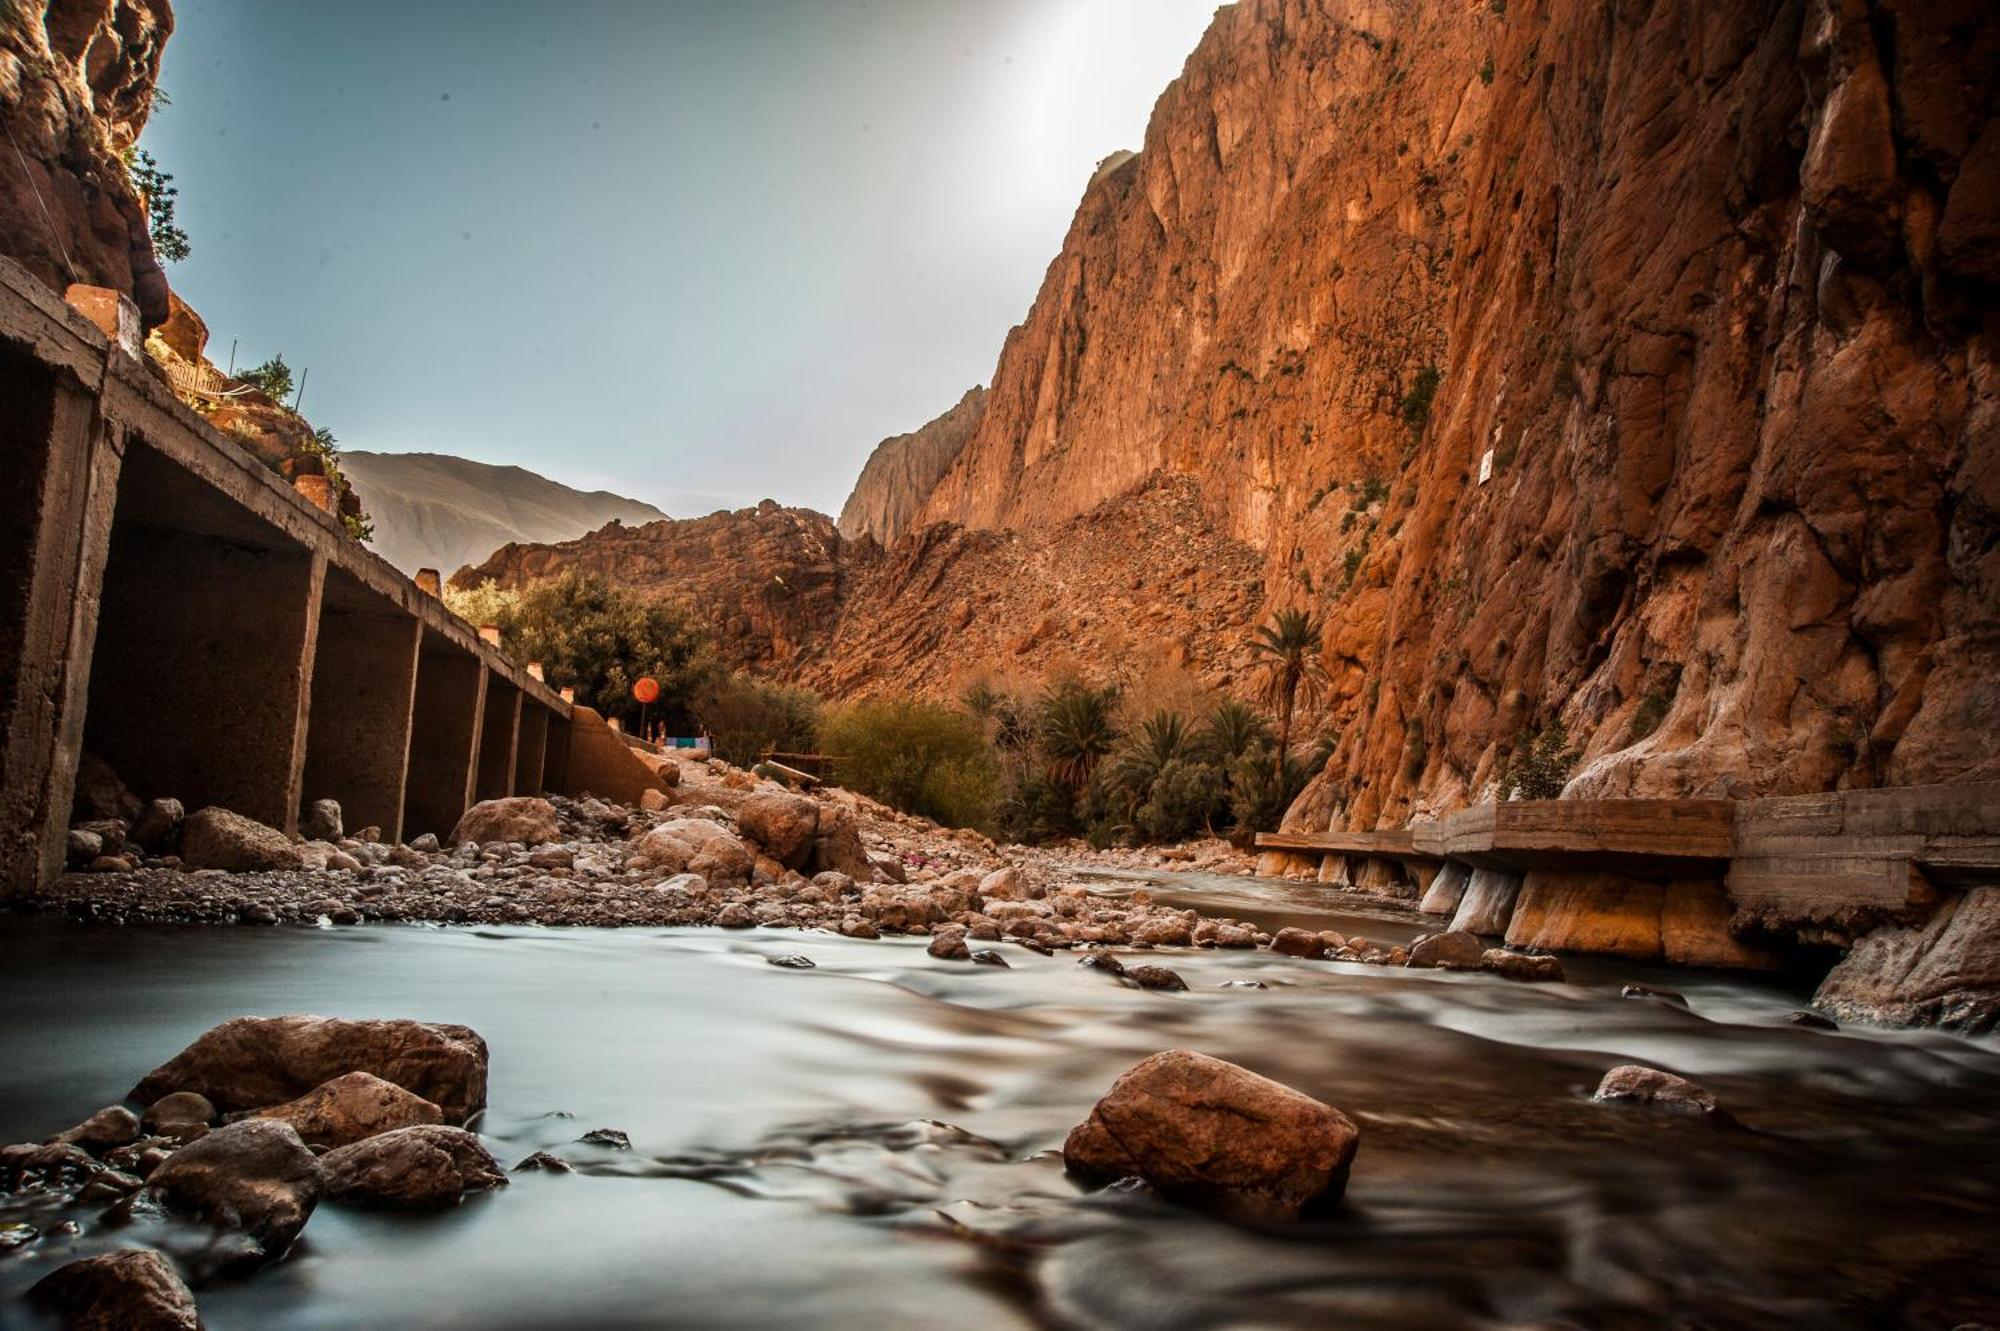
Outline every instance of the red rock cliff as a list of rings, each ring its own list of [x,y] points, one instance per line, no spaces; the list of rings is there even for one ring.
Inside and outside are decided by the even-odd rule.
[[[924,519],[1014,529],[1067,520],[1161,471],[1191,477],[1214,523],[1262,550],[1272,602],[1312,604],[1326,615],[1340,751],[1291,821],[1369,825],[1482,797],[1516,735],[1561,717],[1586,749],[1574,787],[1599,794],[1752,793],[2000,776],[2000,401],[1992,352],[2000,258],[2000,11],[1975,0],[1771,0],[1720,7],[1679,0],[1611,7],[1587,0],[1407,4],[1383,0],[1245,0],[1223,12],[1155,112],[1141,154],[1100,171],[1026,321],[1009,336],[979,428],[927,500]]]
[[[162,51],[174,24],[168,0],[11,0],[0,7],[0,123],[6,126],[6,141],[0,141],[0,253],[14,258],[59,292],[76,282],[116,289],[134,297],[149,328],[169,318],[168,285],[153,251],[144,201],[131,185],[121,156],[137,139],[151,110]]]
[[[844,539],[857,540],[866,535],[887,546],[905,532],[925,506],[938,481],[955,460],[982,420],[986,390],[976,386],[947,412],[913,432],[884,440],[872,451],[836,522]]]

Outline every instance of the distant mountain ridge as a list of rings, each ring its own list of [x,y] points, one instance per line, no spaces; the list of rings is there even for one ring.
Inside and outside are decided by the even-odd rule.
[[[430,453],[394,454],[344,450],[340,462],[374,525],[373,549],[406,573],[428,566],[448,574],[465,565],[479,563],[510,542],[563,542],[599,528],[612,520],[643,525],[668,516],[651,505],[603,491],[579,491],[517,466],[488,464],[456,456]]]

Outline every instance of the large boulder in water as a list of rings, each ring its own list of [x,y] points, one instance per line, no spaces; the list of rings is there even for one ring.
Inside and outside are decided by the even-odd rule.
[[[179,854],[184,866],[192,870],[213,869],[235,872],[294,870],[302,866],[300,851],[279,831],[224,808],[210,806],[189,816],[182,827]]]
[[[1728,1119],[1713,1094],[1698,1084],[1673,1074],[1640,1065],[1621,1065],[1606,1072],[1592,1098],[1595,1102],[1628,1105],[1721,1121]]]
[[[1468,931],[1450,930],[1420,937],[1410,947],[1407,966],[1419,968],[1442,968],[1456,970],[1476,970],[1481,968],[1486,948],[1478,936]]]
[[[484,1191],[507,1185],[505,1173],[477,1137],[466,1129],[444,1126],[413,1126],[392,1130],[329,1152],[319,1161],[328,1198],[351,1205],[405,1209],[435,1209],[457,1205],[466,1191]]]
[[[1842,1020],[1899,1025],[1929,1024],[1980,1035],[2000,1028],[2000,887],[1979,887],[1947,899],[1925,923],[1915,926],[1884,926],[1862,937],[1822,981],[1814,1005]]]
[[[28,1291],[28,1302],[67,1331],[201,1331],[202,1325],[193,1296],[170,1262],[156,1250],[130,1249],[69,1262],[44,1277]]]
[[[342,1147],[393,1129],[442,1122],[442,1112],[437,1105],[371,1073],[357,1071],[332,1079],[300,1097],[280,1105],[256,1111],[255,1117],[289,1123],[310,1146]]]
[[[763,846],[771,857],[794,869],[803,869],[810,857],[819,821],[819,806],[810,798],[786,792],[771,791],[751,795],[736,809],[737,824],[743,833]]]
[[[316,1158],[289,1124],[254,1118],[219,1128],[175,1152],[148,1177],[144,1192],[171,1213],[226,1229],[240,1230],[254,1242],[259,1256],[267,1260],[282,1257],[314,1211],[322,1189]]]
[[[539,845],[559,840],[561,835],[556,810],[548,800],[538,797],[514,797],[481,801],[465,811],[449,837],[451,844],[504,842]]]
[[[1063,1156],[1068,1169],[1092,1179],[1141,1178],[1167,1196],[1241,1216],[1292,1218],[1340,1199],[1360,1140],[1358,1127],[1341,1112],[1288,1087],[1230,1063],[1187,1050],[1170,1050],[1147,1058],[1123,1074],[1064,1143]]]
[[[220,1024],[140,1081],[128,1098],[146,1105],[174,1092],[193,1091],[224,1111],[261,1109],[287,1101],[349,1072],[362,1071],[389,1081],[439,1106],[447,1121],[461,1123],[485,1104],[488,1060],[487,1046],[474,1030],[460,1025],[399,1020],[353,1020],[306,1015],[267,1018],[241,1017]]]

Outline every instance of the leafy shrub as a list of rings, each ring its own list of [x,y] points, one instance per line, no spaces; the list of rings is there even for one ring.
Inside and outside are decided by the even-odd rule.
[[[1427,422],[1442,376],[1441,370],[1435,365],[1426,365],[1419,370],[1411,387],[1402,400],[1400,411],[1401,418],[1414,434],[1421,434]]]
[[[1538,732],[1524,732],[1517,737],[1515,749],[1503,764],[1499,776],[1499,790],[1502,799],[1554,799],[1560,797],[1571,772],[1581,755],[1579,750],[1570,747],[1565,727],[1558,718]]]
[[[1229,817],[1229,780],[1220,766],[1194,758],[1180,757],[1161,767],[1151,782],[1145,800],[1135,810],[1131,821],[1136,833],[1151,841],[1176,841],[1210,831]]]
[[[1634,712],[1630,727],[1628,743],[1637,743],[1654,733],[1665,718],[1671,708],[1671,697],[1663,691],[1651,690],[1643,696]]]
[[[827,716],[820,729],[820,746],[836,758],[840,783],[901,810],[952,826],[984,828],[992,824],[1000,773],[981,725],[975,717],[937,703],[906,700],[875,700],[855,704]]]
[[[699,724],[709,735],[716,753],[731,764],[748,767],[772,751],[809,752],[816,743],[822,703],[811,691],[736,672],[708,680],[697,693],[691,710]]]

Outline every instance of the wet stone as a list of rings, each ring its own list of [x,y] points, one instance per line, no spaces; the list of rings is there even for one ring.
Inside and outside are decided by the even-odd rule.
[[[546,1151],[536,1151],[514,1166],[513,1172],[542,1172],[566,1174],[574,1172],[572,1166],[566,1161]]]
[[[628,1134],[620,1130],[605,1128],[599,1128],[587,1132],[578,1138],[578,1142],[620,1151],[630,1151],[631,1143]]]
[[[1166,967],[1148,964],[1129,967],[1124,970],[1124,978],[1142,989],[1158,991],[1185,991],[1189,987],[1178,973]]]
[[[804,970],[814,969],[816,965],[811,959],[801,954],[791,954],[782,956],[766,957],[767,964],[775,967],[787,969]]]

